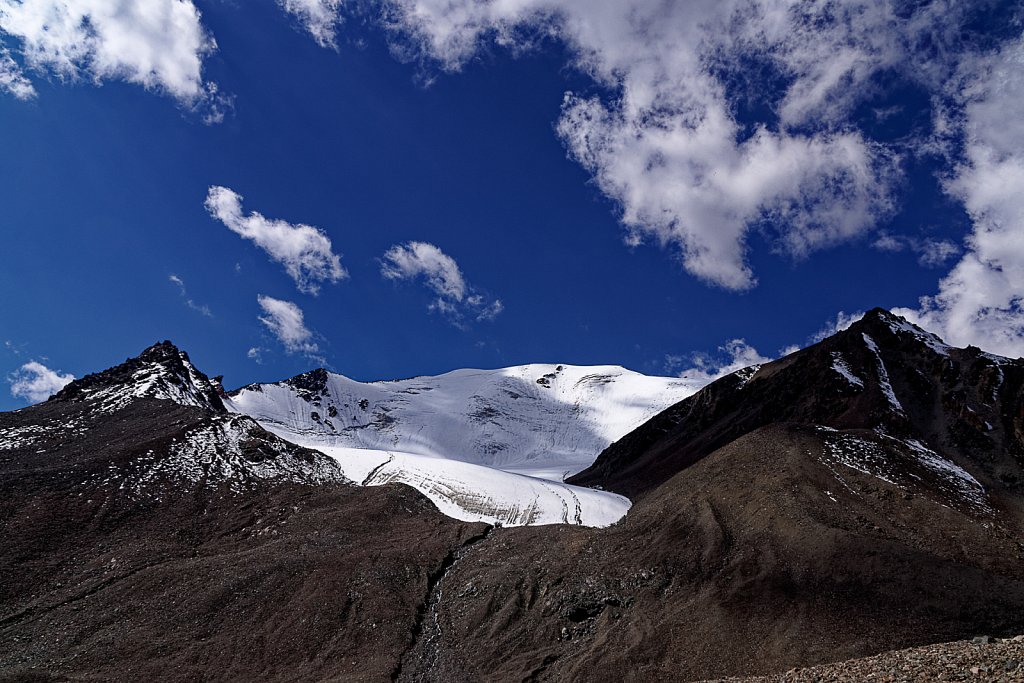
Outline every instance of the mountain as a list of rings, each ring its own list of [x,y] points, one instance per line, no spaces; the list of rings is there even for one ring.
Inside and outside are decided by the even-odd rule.
[[[584,455],[629,421],[649,388],[630,389],[628,373],[605,383],[581,380],[610,370],[525,366],[521,371],[462,371],[435,378],[363,385],[321,371],[227,395],[166,342],[104,373],[84,378],[44,403],[0,417],[0,680],[103,680],[682,681],[775,672],[985,634],[1004,636],[1024,633],[1024,362],[955,347],[880,309],[844,331],[785,358],[724,377],[662,411],[592,455]],[[437,461],[428,491],[448,469],[467,467],[541,482],[522,473],[576,472],[567,487],[633,499],[627,515],[613,525],[537,524],[509,527],[455,520],[419,490],[396,481],[372,487],[382,469],[360,480],[356,451],[392,453],[405,473],[415,458]],[[433,496],[467,506],[448,490]],[[465,422],[485,407],[486,418]]]
[[[569,480],[580,485],[596,485],[634,497],[641,496],[715,450],[765,425],[787,423],[814,426],[825,445],[819,459],[824,463],[854,468],[903,488],[942,491],[943,499],[953,507],[968,506],[991,509],[990,492],[1015,489],[1024,479],[1021,459],[1024,454],[1024,361],[999,357],[972,347],[957,349],[945,345],[939,338],[881,309],[876,309],[842,333],[778,361],[733,374],[709,386],[695,396],[671,408],[602,453],[592,466]]]
[[[578,484],[596,484],[632,497],[635,504],[622,522],[608,529],[514,528],[479,546],[447,576],[432,642],[415,655],[426,680],[683,680],[771,672],[985,633],[1008,634],[1024,632],[1024,498],[1021,487],[1024,361],[1005,359],[973,349],[951,349],[934,336],[880,309],[845,331],[783,359],[722,378],[610,445],[591,467],[569,480]],[[474,647],[459,647],[473,633]]]
[[[496,370],[458,370],[438,376],[386,382],[363,383],[320,369],[278,383],[250,385],[230,394],[227,409],[255,418],[263,427],[287,440],[333,456],[347,477],[368,486],[400,481],[417,488],[447,514],[463,520],[515,525],[562,523],[605,526],[619,520],[629,508],[629,499],[617,494],[563,484],[563,478],[588,467],[605,447],[669,406],[693,393],[694,387],[678,379],[645,376],[616,366],[527,365]]]
[[[439,513],[428,500],[407,487],[361,488],[349,483],[331,457],[279,439],[246,416],[227,412],[215,382],[194,367],[185,354],[166,341],[112,369],[77,380],[47,402],[0,416],[0,681],[86,680],[302,680],[330,675],[348,680],[387,680],[421,627],[426,599],[438,575],[464,545],[478,540],[487,527],[460,523]]]

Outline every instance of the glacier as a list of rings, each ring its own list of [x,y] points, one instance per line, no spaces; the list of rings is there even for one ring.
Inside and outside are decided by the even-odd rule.
[[[698,387],[684,379],[648,376],[617,366],[586,366],[532,364],[492,370],[462,369],[436,376],[364,383],[321,369],[282,382],[250,385],[231,393],[225,404],[229,411],[246,414],[276,436],[334,457],[345,477],[362,485],[409,484],[431,499],[443,513],[459,519],[511,526],[561,523],[605,527],[623,518],[631,504],[627,498],[613,493],[565,484],[564,479],[590,466],[603,449],[658,413],[694,393]]]

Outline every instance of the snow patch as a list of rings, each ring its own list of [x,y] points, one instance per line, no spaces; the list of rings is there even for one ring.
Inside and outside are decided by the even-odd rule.
[[[879,348],[873,339],[865,333],[862,336],[867,346],[872,352],[877,360],[879,381],[880,387],[892,407],[899,413],[904,413],[903,408],[896,395],[890,382],[888,373],[885,365],[882,359]]]
[[[862,380],[853,373],[850,367],[839,352],[832,352],[833,363],[832,364],[832,369],[846,379],[850,384],[859,388],[863,388],[864,384]]]
[[[94,478],[91,483],[108,484],[120,480],[123,488],[132,494],[140,496],[169,482],[175,487],[198,484],[211,489],[226,485],[234,492],[244,491],[262,480],[277,480],[316,485],[347,481],[338,465],[331,459],[319,453],[309,453],[265,433],[254,420],[240,415],[220,416],[208,423],[187,432],[184,439],[173,444],[167,455],[157,455],[150,451],[126,465],[111,464],[107,472]]]
[[[880,432],[875,432],[880,442],[823,427],[817,427],[824,440],[824,450],[820,455],[821,461],[832,470],[838,480],[849,489],[853,490],[835,467],[842,466],[876,478],[904,490],[938,491],[943,499],[955,505],[965,506],[977,512],[991,513],[985,489],[970,473],[915,439],[899,439]]]
[[[885,321],[893,332],[898,335],[902,333],[910,335],[927,346],[933,351],[942,356],[948,356],[952,347],[948,346],[937,336],[906,321],[889,317],[885,317]]]

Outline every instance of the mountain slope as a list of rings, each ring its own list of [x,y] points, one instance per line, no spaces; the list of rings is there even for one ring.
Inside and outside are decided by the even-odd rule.
[[[45,403],[0,416],[0,590],[0,680],[116,680],[245,680],[290,681],[330,676],[353,680],[388,680],[421,627],[424,605],[436,576],[462,546],[483,534],[483,525],[466,525],[441,515],[427,499],[405,486],[360,489],[346,480],[331,457],[283,441],[247,417],[226,412],[216,398],[215,384],[191,365],[185,355],[166,342],[117,367],[76,382]]]
[[[1020,481],[1024,363],[946,345],[881,310],[850,329],[790,357],[722,379],[611,444],[581,476],[637,498],[622,522],[603,529],[564,524],[495,529],[450,519],[409,486],[356,487],[329,468],[339,459],[280,440],[231,407],[185,405],[139,394],[134,363],[39,406],[0,416],[0,634],[0,673],[35,670],[84,679],[238,680],[553,681],[685,680],[771,672],[985,633],[1000,636],[1024,632],[1024,501]],[[161,466],[193,430],[223,467],[198,454],[190,460],[204,476],[172,476]],[[238,439],[212,440],[205,430],[226,420],[249,426],[259,457]],[[391,450],[400,473],[414,472],[415,458],[500,472],[484,464]],[[391,470],[374,463],[384,452],[340,446],[362,457],[359,482],[390,478]],[[139,378],[169,375],[153,367]],[[261,476],[268,462],[278,474]]]
[[[599,531],[561,527],[514,529],[478,547],[446,577],[432,647],[416,650],[420,680],[680,680],[777,671],[982,633],[1011,634],[1024,630],[1024,502],[1019,481],[1023,364],[969,349],[957,350],[886,312],[874,311],[849,330],[786,358],[723,379],[671,408],[609,447],[592,467],[573,479],[635,496],[634,507],[620,524]],[[469,650],[459,645],[472,636],[478,644]]]
[[[848,433],[828,437],[827,457],[843,459],[843,451],[855,450],[861,466],[872,470],[872,459],[904,473],[896,476],[939,478],[968,498],[983,488],[1024,483],[1024,396],[1024,362],[987,354],[975,348],[953,349],[932,335],[881,309],[875,309],[846,331],[785,358],[723,378],[660,415],[604,451],[591,467],[568,480],[579,485],[596,485],[634,497],[643,495],[712,451],[761,426],[785,422],[816,425]],[[871,450],[888,454],[871,458]]]
[[[458,370],[443,375],[390,382],[361,383],[320,369],[275,384],[251,385],[231,393],[227,409],[251,416],[269,430],[290,441],[332,455],[349,478],[368,485],[399,481],[414,486],[434,501],[443,511],[460,519],[512,525],[562,523],[604,526],[621,519],[631,504],[624,496],[563,484],[563,478],[590,465],[604,447],[666,407],[693,393],[692,387],[681,380],[645,376],[614,366],[527,365],[496,370]]]

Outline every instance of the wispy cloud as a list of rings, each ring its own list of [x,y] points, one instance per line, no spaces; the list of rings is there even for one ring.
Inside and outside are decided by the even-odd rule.
[[[174,283],[178,287],[180,296],[184,301],[187,307],[207,317],[214,317],[208,306],[197,304],[188,295],[187,289],[183,280],[175,274],[170,274],[168,278],[170,282]]]
[[[337,27],[341,20],[338,12],[343,0],[278,0],[279,4],[288,12],[294,15],[321,47],[334,47]]]
[[[282,264],[300,291],[315,295],[319,293],[321,284],[337,282],[348,277],[346,269],[341,266],[340,257],[334,253],[331,241],[323,231],[310,225],[289,223],[282,220],[269,219],[257,212],[243,214],[241,195],[225,187],[211,185],[204,205],[210,215],[240,236],[253,242],[262,249],[274,260]]]
[[[319,354],[320,350],[314,339],[314,334],[305,324],[303,311],[295,303],[262,295],[258,295],[258,302],[264,314],[258,318],[283,346],[288,353],[301,353],[312,358],[320,359]],[[251,358],[259,358],[259,349],[249,351]]]
[[[203,59],[216,49],[216,43],[201,23],[201,14],[191,0],[136,0],[132,2],[105,0],[0,0],[0,32],[18,41],[21,55],[30,69],[68,80],[122,80],[165,93],[192,108],[223,108],[225,100],[214,85],[203,80]],[[23,99],[30,97],[34,89],[25,77],[11,67],[13,61],[6,53],[0,53],[0,87]]]
[[[887,252],[900,252],[908,250],[916,253],[920,265],[933,268],[945,265],[948,261],[961,253],[961,248],[952,241],[945,239],[921,238],[910,236],[882,233],[871,245],[876,249]]]
[[[35,98],[37,94],[35,88],[12,57],[9,50],[0,43],[0,92],[5,92],[21,100],[29,100]]]
[[[493,320],[503,311],[504,306],[500,299],[490,299],[475,291],[466,281],[456,261],[435,245],[424,242],[412,241],[405,244],[392,246],[382,257],[381,275],[390,280],[420,280],[436,297],[429,305],[429,309],[446,315],[454,322],[459,323],[467,316],[479,321]]]
[[[36,403],[46,400],[76,378],[71,374],[61,374],[36,361],[31,361],[21,366],[18,370],[8,377],[12,396],[23,399],[30,403]]]

